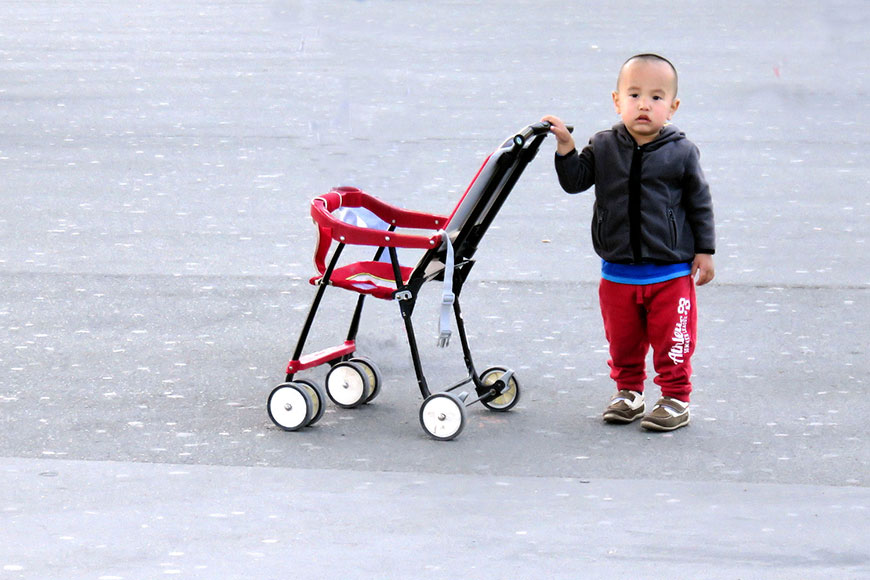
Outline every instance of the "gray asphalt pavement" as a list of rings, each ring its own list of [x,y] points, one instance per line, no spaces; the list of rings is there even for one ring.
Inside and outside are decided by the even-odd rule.
[[[219,578],[870,578],[868,462],[865,433],[870,312],[867,89],[870,11],[864,3],[641,3],[632,7],[553,2],[130,2],[9,2],[0,3],[0,413],[0,578],[78,579]],[[487,154],[514,131],[552,112],[575,124],[579,141],[616,121],[609,95],[624,58],[639,51],[661,51],[679,68],[682,104],[673,121],[698,145],[715,198],[719,242],[716,281],[699,289],[701,327],[695,369],[692,425],[668,435],[600,423],[611,389],[596,294],[599,263],[589,240],[590,195],[565,196],[556,183],[549,141],[528,169],[481,246],[462,301],[476,363],[512,366],[522,383],[522,401],[507,415],[474,406],[460,438],[444,443],[428,439],[418,424],[419,397],[396,303],[369,301],[357,347],[379,365],[386,384],[374,403],[352,411],[329,407],[318,425],[292,434],[277,429],[266,416],[266,397],[282,376],[310,302],[314,236],[307,201],[335,185],[354,185],[395,204],[436,213],[449,211]],[[464,376],[459,346],[435,349],[438,293],[432,288],[415,313],[427,376],[434,387]],[[342,341],[356,296],[329,291],[312,335],[312,348]],[[303,373],[322,382],[323,368]]]

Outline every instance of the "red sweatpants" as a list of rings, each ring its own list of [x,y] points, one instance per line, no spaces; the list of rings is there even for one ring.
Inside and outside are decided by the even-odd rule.
[[[691,391],[691,356],[695,348],[697,333],[697,311],[695,299],[695,284],[692,276],[684,276],[668,281],[646,285],[621,284],[602,279],[599,288],[599,298],[606,336],[609,343],[611,378],[617,382],[617,389],[626,389],[643,392],[646,377],[645,362],[650,346],[653,350],[653,363],[657,375],[653,381],[661,388],[662,394],[688,403]]]

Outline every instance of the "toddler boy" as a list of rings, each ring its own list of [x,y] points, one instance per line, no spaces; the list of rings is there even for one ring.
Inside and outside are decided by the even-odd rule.
[[[709,283],[714,277],[715,234],[711,193],[700,166],[698,148],[668,121],[679,108],[677,71],[667,59],[654,54],[639,54],[628,59],[621,67],[612,99],[622,122],[594,135],[579,154],[570,132],[558,117],[544,116],[557,140],[555,167],[562,188],[569,193],[579,193],[595,185],[592,236],[594,249],[602,259],[602,277],[599,288],[599,299],[610,356],[609,365],[617,389],[602,417],[608,423],[630,423],[642,417],[641,425],[649,430],[672,431],[690,423],[691,357],[695,349],[697,332],[697,310],[694,286]],[[662,397],[645,416],[644,388],[646,356],[650,347]]]

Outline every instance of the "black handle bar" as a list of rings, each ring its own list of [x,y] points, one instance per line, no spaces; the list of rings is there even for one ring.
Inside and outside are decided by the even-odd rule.
[[[516,146],[522,147],[525,142],[531,137],[546,134],[550,132],[551,123],[544,121],[529,125],[515,136],[513,140]],[[574,129],[573,125],[566,125],[567,130],[572,133]]]
[[[528,127],[532,135],[537,135],[549,132],[551,125],[552,124],[548,122],[544,121],[542,122],[534,123]],[[572,134],[574,129],[573,125],[566,125],[567,130]]]

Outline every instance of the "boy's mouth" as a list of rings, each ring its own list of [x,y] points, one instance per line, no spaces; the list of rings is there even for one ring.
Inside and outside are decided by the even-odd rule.
[[[642,115],[637,117],[636,121],[641,122],[650,122],[650,118],[649,117],[645,115]]]

